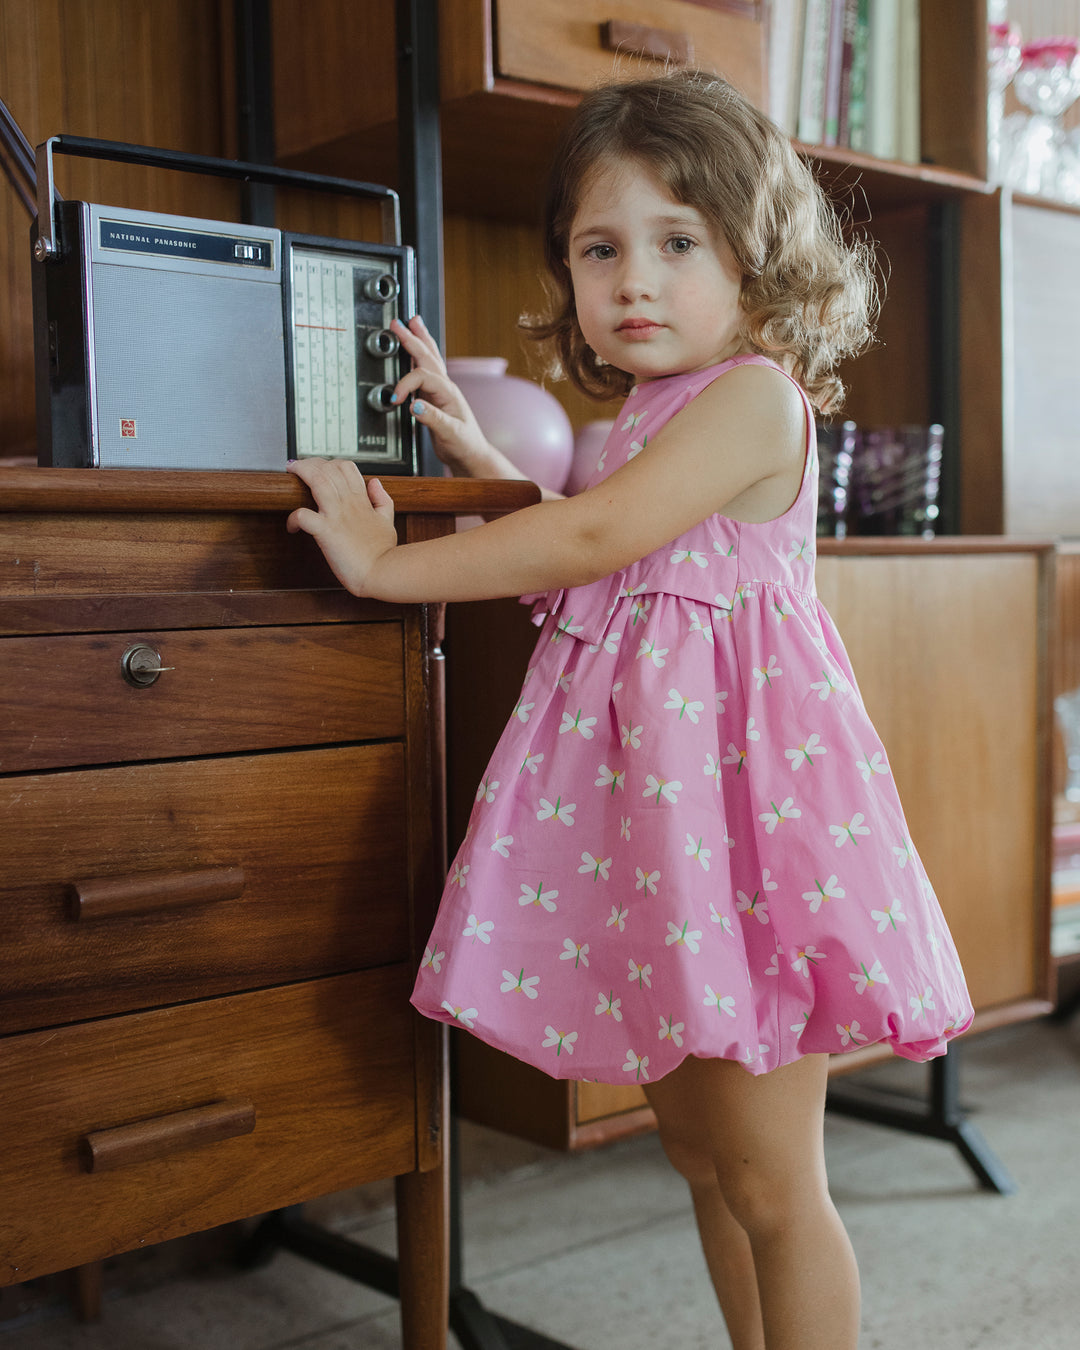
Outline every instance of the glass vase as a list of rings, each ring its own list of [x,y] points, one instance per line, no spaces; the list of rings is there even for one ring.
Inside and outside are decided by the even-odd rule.
[[[1021,66],[1021,32],[1018,24],[1009,21],[989,24],[987,129],[988,143],[988,177],[990,181],[1000,182],[1003,160],[1003,131],[1005,91]]]
[[[1002,178],[1016,190],[1031,195],[1058,198],[1062,186],[1059,181],[1069,168],[1066,138],[1061,117],[1080,94],[1080,41],[1074,38],[1057,37],[1030,42],[1022,47],[1020,68],[1012,81],[1017,98],[1030,111],[1029,115],[1013,114],[1003,125],[1003,143],[1007,142],[1007,165]]]

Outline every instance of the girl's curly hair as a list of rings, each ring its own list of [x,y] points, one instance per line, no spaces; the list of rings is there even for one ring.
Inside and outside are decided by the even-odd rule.
[[[802,384],[815,408],[828,413],[841,405],[844,389],[834,370],[839,361],[870,344],[879,303],[873,246],[863,238],[845,239],[837,216],[814,177],[780,129],[726,81],[701,71],[678,69],[653,78],[603,86],[585,96],[564,135],[550,179],[544,221],[544,248],[549,277],[549,315],[523,318],[520,325],[531,338],[551,345],[554,366],[586,394],[602,400],[626,394],[634,382],[632,375],[602,362],[585,342],[577,322],[567,254],[569,232],[579,202],[593,174],[614,161],[636,160],[660,181],[675,200],[699,210],[726,241],[742,274],[743,340],[751,350],[780,362]]]

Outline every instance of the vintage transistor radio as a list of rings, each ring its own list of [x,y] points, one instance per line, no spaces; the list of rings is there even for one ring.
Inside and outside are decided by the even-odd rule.
[[[413,251],[400,243],[396,194],[387,188],[223,160],[58,136],[37,148],[39,219],[33,238],[35,358],[40,464],[53,466],[281,470],[290,457],[345,457],[386,475],[418,472],[411,419],[389,401],[394,384],[407,367],[389,325],[416,312]],[[55,151],[381,198],[393,238],[391,244],[308,237],[271,228],[54,199],[52,158]]]

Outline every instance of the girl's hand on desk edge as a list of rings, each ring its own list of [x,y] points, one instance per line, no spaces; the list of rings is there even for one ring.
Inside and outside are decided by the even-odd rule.
[[[287,516],[286,527],[289,532],[306,532],[314,538],[341,584],[354,595],[364,595],[367,578],[379,559],[397,545],[393,500],[376,477],[365,481],[356,465],[350,461],[333,461],[313,458],[288,463],[288,470],[303,481],[312,493],[317,509],[299,507]]]

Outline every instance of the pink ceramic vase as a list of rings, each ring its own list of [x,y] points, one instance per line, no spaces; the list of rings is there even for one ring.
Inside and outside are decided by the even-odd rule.
[[[572,424],[557,398],[537,384],[506,373],[508,361],[497,357],[460,357],[447,360],[448,373],[464,394],[488,440],[508,457],[517,469],[539,485],[555,492],[563,492],[570,471],[574,447]]]

